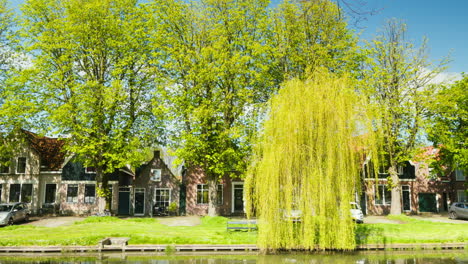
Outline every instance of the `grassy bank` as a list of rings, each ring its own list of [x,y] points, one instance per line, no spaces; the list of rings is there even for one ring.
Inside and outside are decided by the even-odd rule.
[[[89,217],[84,220],[69,226],[51,227],[38,227],[29,225],[13,226],[0,228],[0,246],[41,245],[96,245],[98,241],[105,237],[131,237],[129,244],[255,244],[257,232],[226,232],[226,217],[203,218],[201,224],[197,226],[168,226],[161,224],[156,219],[146,218],[120,219],[113,217]],[[386,243],[423,243],[446,242],[468,242],[468,224],[457,224],[439,223],[417,220],[404,216],[392,217],[403,224],[367,224],[357,225],[356,239],[359,244]]]

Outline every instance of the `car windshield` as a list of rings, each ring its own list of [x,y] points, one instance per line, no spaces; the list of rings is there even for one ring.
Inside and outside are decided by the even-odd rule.
[[[12,205],[0,205],[0,212],[7,212],[11,211]]]
[[[351,209],[359,209],[358,205],[354,203],[351,203],[350,205]]]

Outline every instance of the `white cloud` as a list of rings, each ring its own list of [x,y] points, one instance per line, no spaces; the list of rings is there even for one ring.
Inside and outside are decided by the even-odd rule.
[[[433,84],[438,84],[443,83],[450,84],[462,79],[462,74],[457,72],[443,72],[441,73],[440,73],[433,79],[428,83]]]

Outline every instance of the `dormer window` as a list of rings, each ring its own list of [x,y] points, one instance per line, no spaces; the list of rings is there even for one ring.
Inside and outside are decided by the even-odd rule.
[[[92,173],[96,173],[96,168],[94,167],[86,167],[85,169],[85,173],[92,174]]]
[[[26,157],[18,157],[17,161],[16,172],[18,174],[22,174],[26,172]]]
[[[399,175],[403,175],[404,174],[404,170],[403,166],[398,166],[397,168],[397,172]]]
[[[456,181],[465,181],[466,178],[464,174],[464,171],[460,169],[456,169],[455,172],[456,177]]]
[[[153,181],[161,181],[161,169],[151,169],[150,175],[150,179]]]

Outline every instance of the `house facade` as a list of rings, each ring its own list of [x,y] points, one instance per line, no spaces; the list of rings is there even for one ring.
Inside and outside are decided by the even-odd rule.
[[[189,169],[184,173],[182,186],[181,190],[185,193],[186,203],[186,214],[191,215],[206,215],[208,212],[208,199],[209,195],[208,188],[208,183],[205,175],[202,169],[195,167],[190,169]],[[222,178],[221,178],[217,184],[217,201],[216,208],[219,215],[244,215],[244,183],[242,179],[238,178],[232,178],[227,176]]]
[[[404,213],[413,214],[428,212],[436,213],[447,212],[451,203],[456,202],[467,201],[466,196],[467,187],[466,182],[466,176],[462,170],[456,170],[450,174],[441,176],[433,174],[428,165],[422,162],[417,163],[408,161],[398,167],[399,182],[401,193],[401,207]],[[362,193],[360,197],[360,203],[364,213],[372,215],[382,215],[390,213],[391,201],[391,191],[388,187],[388,178],[387,168],[378,172],[378,178],[366,176],[364,178]]]

